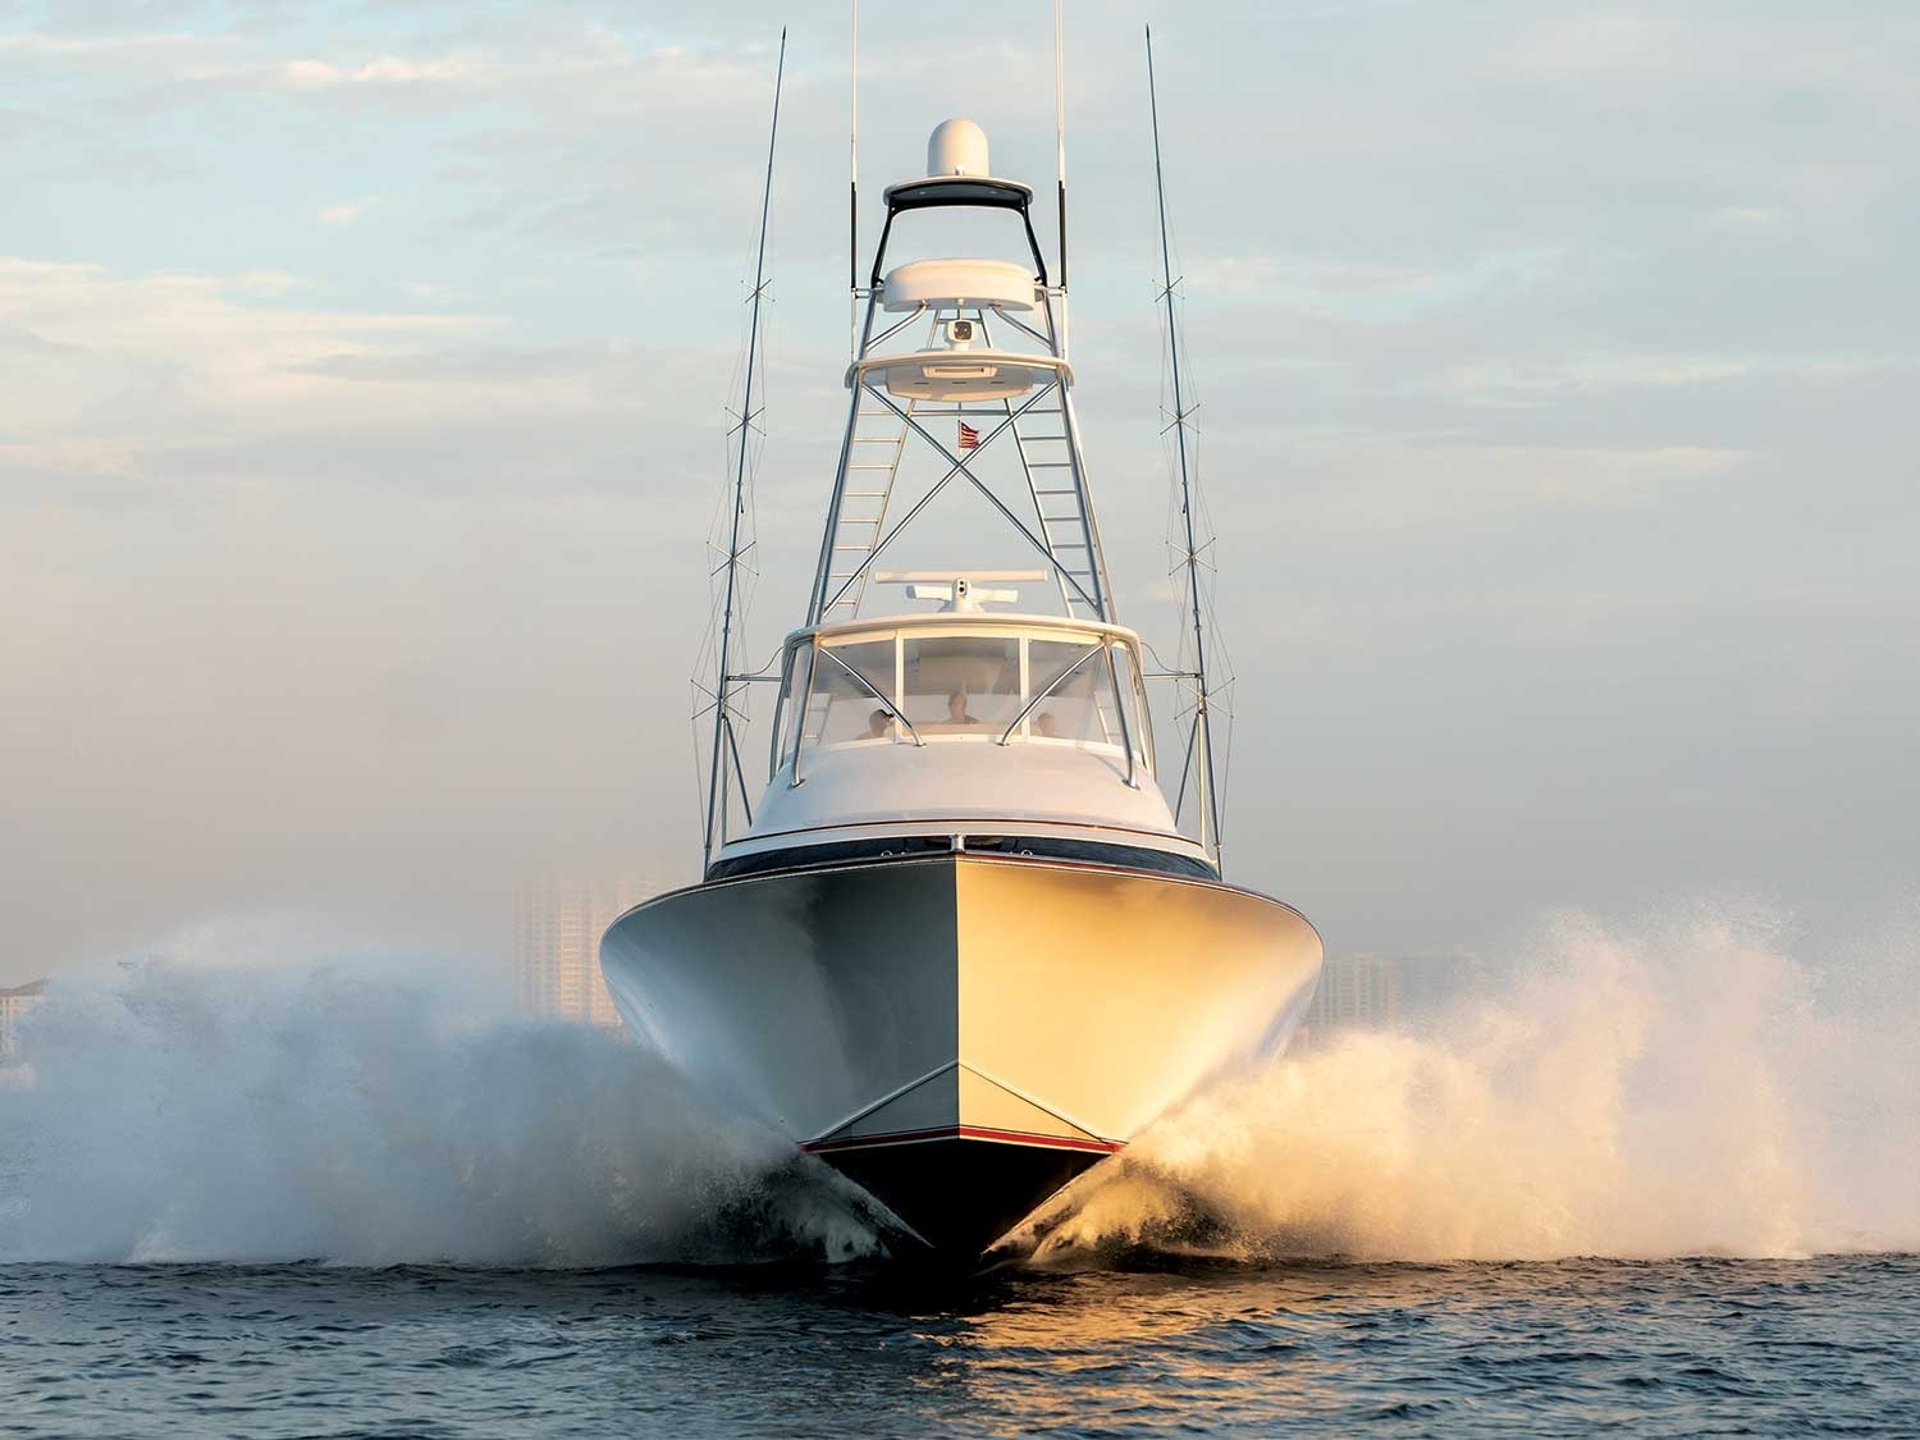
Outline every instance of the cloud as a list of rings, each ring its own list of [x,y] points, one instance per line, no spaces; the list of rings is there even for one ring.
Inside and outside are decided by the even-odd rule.
[[[98,355],[171,356],[183,367],[200,366],[232,375],[288,371],[296,361],[341,349],[344,343],[374,345],[373,337],[477,330],[498,323],[494,317],[365,310],[291,309],[268,302],[305,287],[300,278],[275,269],[250,269],[224,274],[162,271],[129,275],[98,264],[0,257],[0,322],[14,322]]]
[[[1319,440],[1291,436],[1284,452],[1294,482],[1287,511],[1292,532],[1338,548],[1410,535],[1460,538],[1512,532],[1539,524],[1539,516],[1634,510],[1669,504],[1674,490],[1735,479],[1749,458],[1737,449],[1704,445],[1657,446],[1489,443],[1441,437],[1419,440],[1341,434]]]
[[[544,495],[626,494],[639,483],[701,507],[716,469],[732,348],[671,335],[659,349],[622,340],[529,341],[500,315],[327,307],[306,278],[273,271],[125,274],[106,266],[0,258],[0,509],[149,504],[157,493],[209,494],[239,486],[303,491],[317,485],[385,492]]]
[[[1612,74],[1640,75],[1687,67],[1694,32],[1682,18],[1628,13],[1597,13],[1549,19],[1529,27],[1506,51],[1502,59],[1515,70],[1532,75],[1555,77]]]
[[[324,356],[301,367],[303,373],[347,380],[411,385],[482,382],[522,386],[555,378],[584,376],[617,369],[628,373],[636,386],[649,383],[652,357],[628,344],[580,344],[542,347],[473,344],[459,349],[417,349],[381,351],[356,350]]]
[[[305,288],[298,278],[279,271],[249,270],[227,274],[161,273],[126,275],[100,265],[0,257],[0,335],[32,337],[24,344],[0,347],[0,434],[8,437],[0,464],[40,472],[139,473],[140,458],[172,445],[250,427],[284,425],[290,413],[342,418],[327,391],[344,383],[327,377],[323,364],[417,347],[432,337],[481,334],[499,323],[486,316],[318,308],[284,303]]]
[[[143,72],[150,79],[157,72],[170,79],[205,81],[249,79],[267,88],[314,90],[354,86],[483,85],[502,72],[493,58],[473,51],[411,57],[387,52],[354,59],[332,59],[307,56],[276,58],[270,54],[272,38],[206,31],[70,34],[24,31],[0,34],[0,57],[50,58],[102,74]]]
[[[57,34],[28,30],[0,34],[0,56],[13,55],[54,58],[100,66],[149,63],[162,58],[231,49],[239,42],[231,37],[186,31],[141,33]]]
[[[1421,387],[1477,405],[1540,405],[1563,399],[1642,390],[1693,387],[1765,376],[1817,381],[1845,380],[1902,364],[1896,356],[1723,356],[1676,353],[1602,354],[1563,359],[1529,360],[1505,358],[1448,366],[1420,382]]]
[[[498,82],[504,69],[492,58],[473,54],[453,54],[415,59],[383,53],[354,65],[302,57],[251,71],[269,85],[296,91],[312,91],[351,87],[365,87],[395,89],[417,86],[455,86],[478,88]]]
[[[1183,278],[1189,293],[1200,292],[1261,309],[1282,309],[1372,323],[1404,321],[1441,309],[1464,307],[1494,294],[1509,299],[1547,282],[1566,259],[1558,247],[1526,247],[1485,252],[1450,266],[1393,264],[1290,254],[1203,255],[1184,269]]]
[[[1730,226],[1745,227],[1765,227],[1781,224],[1789,218],[1789,212],[1783,207],[1771,205],[1731,205],[1718,207],[1711,211],[1709,217],[1714,223]]]
[[[379,203],[382,197],[372,196],[352,201],[323,206],[316,213],[316,220],[325,225],[342,228],[354,225],[367,210]]]

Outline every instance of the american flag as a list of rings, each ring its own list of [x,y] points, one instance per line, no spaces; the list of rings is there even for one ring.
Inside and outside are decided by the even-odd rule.
[[[978,447],[981,439],[978,430],[961,420],[958,424],[958,447],[962,450],[970,450]]]

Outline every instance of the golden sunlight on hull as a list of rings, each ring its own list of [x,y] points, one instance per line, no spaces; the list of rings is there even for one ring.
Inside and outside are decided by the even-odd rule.
[[[767,1120],[870,1191],[937,1250],[974,1255],[1075,1175],[1111,1152],[1217,1072],[1277,1048],[1308,1002],[1322,961],[1318,934],[1289,906],[1218,883],[1142,871],[1011,857],[945,856],[725,880],[663,897],[621,917],[603,941],[602,962],[613,994],[631,1028],[711,1092]]]

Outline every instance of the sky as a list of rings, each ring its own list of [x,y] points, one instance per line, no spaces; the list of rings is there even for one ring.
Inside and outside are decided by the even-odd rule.
[[[116,957],[221,916],[280,911],[444,950],[501,948],[517,882],[541,868],[633,866],[691,879],[699,837],[688,689],[706,613],[705,539],[723,469],[780,25],[791,27],[774,205],[755,643],[766,649],[797,619],[840,425],[846,332],[847,13],[842,6],[374,3],[0,2],[0,961],[0,984]],[[1067,3],[1076,391],[1125,619],[1162,642],[1176,631],[1162,548],[1167,494],[1142,22],[1153,21],[1173,222],[1235,694],[1228,875],[1298,903],[1337,950],[1470,950],[1544,910],[1628,911],[1693,895],[1759,896],[1812,925],[1911,885],[1920,868],[1920,406],[1919,12],[1907,3],[1217,3]],[[1051,185],[1050,6],[999,0],[958,11],[868,3],[861,20],[861,171],[866,194],[920,172],[926,131],[956,112],[987,126],[1000,172]]]

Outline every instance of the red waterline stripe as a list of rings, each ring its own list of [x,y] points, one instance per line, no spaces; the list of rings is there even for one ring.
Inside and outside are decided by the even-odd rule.
[[[1124,1148],[1124,1142],[1059,1136],[973,1126],[954,1126],[802,1143],[800,1148],[812,1154],[877,1146],[912,1144],[947,1139],[968,1138],[1112,1155]]]

